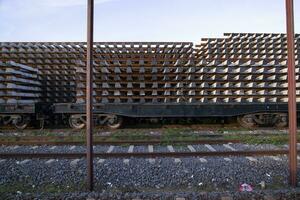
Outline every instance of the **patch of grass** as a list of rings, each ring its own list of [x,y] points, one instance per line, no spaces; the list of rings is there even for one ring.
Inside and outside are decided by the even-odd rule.
[[[217,133],[216,137],[207,137],[210,135],[205,136],[194,132],[199,130],[192,127],[167,126],[159,129],[121,129],[110,131],[111,134],[107,136],[102,136],[96,132],[101,130],[95,130],[94,141],[118,141],[131,140],[135,141],[140,140],[160,140],[162,144],[171,144],[173,140],[211,140],[218,139],[239,140],[244,143],[253,144],[273,144],[277,145],[286,144],[288,141],[288,135],[279,133],[273,134],[257,135],[245,134],[239,134],[239,131],[247,131],[247,129],[241,128],[237,128],[231,129],[224,127],[219,127],[217,130],[221,132],[228,131],[228,134],[223,134]],[[85,130],[76,131],[72,131],[56,130],[47,129],[42,131],[36,130],[31,130],[30,135],[34,137],[37,136],[37,140],[43,141],[60,142],[85,142]],[[17,142],[28,141],[25,136],[0,136],[0,140],[4,142]],[[49,140],[50,139],[46,137],[54,137]],[[298,138],[300,141],[300,136]]]
[[[244,143],[251,144],[265,144],[282,145],[288,143],[288,135],[284,134],[285,135],[280,134],[276,135],[262,135],[258,136],[244,135],[240,135],[234,134],[236,135],[224,135],[224,139],[232,139],[239,140]],[[300,136],[298,136],[298,140],[300,140]]]
[[[25,184],[21,182],[16,182],[12,183],[0,185],[0,194],[9,194],[7,193],[13,194],[17,194],[17,192],[26,193],[37,193],[35,192],[52,193],[71,192],[80,191],[78,190],[83,190],[85,187],[83,182],[79,182],[81,183],[75,185],[74,183],[66,183],[62,185],[58,184],[50,184],[52,183],[45,184],[38,186],[33,186],[29,184]]]
[[[241,127],[233,127],[235,128],[231,127],[220,127],[222,128],[218,128],[217,132],[221,132],[223,133],[225,131],[232,133],[236,133],[240,131],[249,131],[252,129],[249,129]]]
[[[269,185],[266,185],[266,188],[269,189],[275,190],[280,189],[285,187],[284,182],[284,180],[285,178],[279,175],[275,175],[274,177],[273,175],[273,183]]]
[[[16,183],[4,184],[0,185],[0,194],[13,193],[17,193],[17,191],[26,192],[31,192],[35,191],[35,187],[34,189],[33,187],[28,185],[24,185],[23,183],[19,182],[14,182]]]

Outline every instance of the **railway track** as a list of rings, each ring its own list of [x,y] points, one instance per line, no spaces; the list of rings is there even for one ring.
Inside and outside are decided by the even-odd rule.
[[[258,148],[254,145],[243,144],[238,142],[234,143],[224,141],[212,140],[210,144],[209,141],[190,141],[193,142],[199,142],[197,143],[191,143],[181,146],[175,146],[175,148],[171,145],[161,145],[160,141],[153,143],[145,141],[140,141],[136,147],[133,143],[128,146],[123,146],[124,142],[129,142],[125,144],[137,142],[135,141],[131,141],[105,142],[105,145],[94,145],[94,156],[100,158],[129,158],[133,157],[138,158],[171,157],[219,157],[242,156],[269,156],[288,155],[288,146],[279,147],[272,145],[265,145],[264,148]],[[31,145],[17,146],[19,145],[8,146],[10,145],[2,146],[0,154],[0,158],[5,159],[14,158],[18,159],[36,158],[46,159],[47,158],[67,158],[71,159],[76,158],[86,158],[85,148],[82,144],[78,146],[72,144],[73,146],[69,144],[53,146],[50,145],[38,146],[34,144],[35,146]],[[177,142],[183,142],[182,140]]]
[[[140,158],[144,158],[167,157],[207,157],[205,156],[213,157],[236,156],[269,156],[284,155],[288,154],[288,150],[258,150],[256,151],[227,151],[205,152],[143,152],[113,153],[94,153],[94,157],[105,158],[129,158],[133,157]],[[38,158],[42,159],[57,158],[67,158],[71,159],[78,158],[82,158],[86,157],[86,153],[0,153],[0,158],[4,159],[15,158],[13,159],[26,158]]]
[[[238,140],[218,139],[214,140],[132,140],[112,141],[97,141],[93,142],[95,146],[96,145],[150,145],[169,144],[214,144],[233,143],[237,143],[241,142]],[[61,145],[59,146],[68,145],[84,145],[86,141],[16,141],[12,142],[8,141],[0,141],[0,145],[4,145],[8,146],[13,145]]]

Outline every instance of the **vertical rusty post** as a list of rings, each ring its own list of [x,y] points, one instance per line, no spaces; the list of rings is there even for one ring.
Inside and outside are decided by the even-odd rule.
[[[286,14],[287,36],[287,55],[288,77],[288,100],[289,122],[289,158],[290,182],[291,186],[296,187],[297,183],[297,136],[296,138],[297,132],[297,124],[296,91],[295,68],[295,50],[294,21],[293,0],[286,0]]]
[[[94,0],[88,0],[87,13],[87,50],[86,81],[86,139],[87,167],[87,185],[89,190],[92,191],[93,189],[93,180],[94,176],[93,171],[93,26],[94,4]]]

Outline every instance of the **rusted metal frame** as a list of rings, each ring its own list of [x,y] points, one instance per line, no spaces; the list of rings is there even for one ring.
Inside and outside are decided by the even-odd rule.
[[[290,175],[289,179],[291,186],[296,187],[297,185],[297,121],[296,98],[296,89],[295,66],[295,48],[294,21],[293,0],[286,0],[286,15],[287,37],[287,50],[288,80],[288,99],[289,121],[289,169]]]
[[[92,96],[93,92],[93,38],[94,4],[94,0],[88,0],[87,11],[87,60],[86,73],[87,71],[86,78],[86,146],[87,168],[87,186],[88,190],[92,191],[93,189],[94,182],[93,181],[94,177],[93,168],[93,100]]]
[[[284,155],[288,154],[288,150],[262,150],[258,151],[235,151],[203,152],[144,152],[122,153],[94,153],[94,157],[109,158],[128,158],[133,157],[137,158],[160,157],[195,157],[199,156],[204,157],[204,156],[211,157],[237,156],[265,156]],[[12,158],[16,159],[19,158],[76,158],[80,157],[85,158],[87,154],[83,153],[0,153],[0,157],[5,159]]]

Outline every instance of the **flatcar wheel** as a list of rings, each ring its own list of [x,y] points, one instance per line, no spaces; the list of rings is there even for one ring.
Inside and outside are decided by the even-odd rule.
[[[287,114],[279,114],[277,117],[278,119],[276,123],[275,124],[276,127],[278,128],[282,128],[287,127],[288,123],[288,118]]]
[[[238,122],[242,127],[247,128],[253,128],[257,126],[257,125],[253,117],[254,116],[250,114],[248,115],[238,116],[237,119]]]
[[[111,129],[117,129],[121,127],[123,120],[124,119],[120,116],[113,115],[115,116],[109,116],[107,122],[106,121],[106,126],[107,126]]]
[[[85,127],[85,123],[80,117],[76,117],[70,116],[69,120],[69,124],[71,128],[76,129],[83,129]]]
[[[21,115],[17,117],[12,120],[12,123],[16,129],[21,130],[23,130],[28,127],[28,126],[30,122],[30,117]]]

